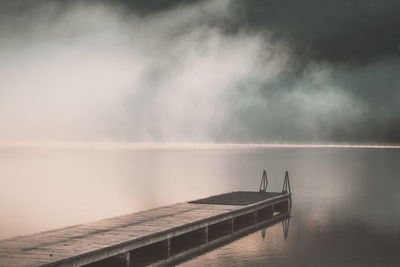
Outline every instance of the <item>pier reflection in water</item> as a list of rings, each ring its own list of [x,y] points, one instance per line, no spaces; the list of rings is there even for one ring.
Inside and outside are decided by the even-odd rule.
[[[281,220],[282,226],[283,236],[285,240],[287,239],[289,230],[290,215]],[[266,226],[262,226],[261,231],[260,231],[262,239],[264,240],[266,239],[267,231],[268,226],[270,226],[272,225],[268,225]]]
[[[264,240],[268,239],[268,228],[274,225],[281,223],[282,227],[282,238],[286,239],[289,231],[290,213],[290,209],[286,212],[282,213],[274,213],[274,217],[265,217],[260,220],[241,220],[239,225],[235,227],[229,221],[218,223],[213,227],[209,227],[206,233],[203,228],[184,235],[175,237],[171,239],[170,250],[166,249],[168,245],[166,240],[133,250],[130,254],[130,266],[161,266],[182,263],[187,260],[201,255],[209,251],[222,247],[250,234],[260,231],[260,238]],[[85,266],[90,267],[121,266],[128,266],[125,256],[120,256],[111,258],[92,264]]]
[[[400,208],[400,178],[400,149],[368,148],[262,148],[224,149],[216,147],[211,149],[136,149],[127,147],[115,148],[21,148],[0,148],[1,163],[0,168],[0,240],[103,219],[221,193],[239,190],[254,190],[259,181],[260,169],[267,168],[270,179],[268,186],[273,191],[282,189],[282,175],[285,169],[290,170],[292,187],[294,192],[289,235],[286,241],[282,238],[282,225],[278,224],[268,228],[265,242],[258,231],[181,264],[185,266],[333,266],[400,266]]]

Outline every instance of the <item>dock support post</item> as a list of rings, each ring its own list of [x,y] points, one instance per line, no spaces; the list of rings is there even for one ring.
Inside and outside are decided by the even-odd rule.
[[[167,241],[167,257],[168,259],[171,255],[171,238],[168,238]]]
[[[250,224],[253,225],[257,224],[257,211],[252,212],[249,216]]]
[[[206,226],[205,229],[205,243],[208,243],[208,226]]]
[[[232,216],[231,221],[231,233],[235,232],[234,231],[234,219]]]
[[[131,261],[130,252],[126,252],[124,256],[125,258],[125,265],[126,267],[130,267],[131,265]]]

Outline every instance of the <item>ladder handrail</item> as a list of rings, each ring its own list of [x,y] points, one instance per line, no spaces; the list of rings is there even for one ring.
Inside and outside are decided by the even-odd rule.
[[[290,183],[288,171],[286,171],[285,175],[284,182],[282,190],[282,193],[288,193],[290,194],[291,192]]]
[[[263,170],[262,178],[261,180],[259,192],[266,192],[268,184],[267,175],[265,170]]]

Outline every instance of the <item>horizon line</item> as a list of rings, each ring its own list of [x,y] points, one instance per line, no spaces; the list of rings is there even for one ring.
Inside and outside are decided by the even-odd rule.
[[[212,143],[190,142],[113,142],[109,141],[87,142],[63,141],[11,141],[7,142],[0,142],[0,148],[41,147],[68,148],[106,148],[155,149],[170,149],[174,148],[187,149],[208,149],[217,148],[224,149],[267,148],[367,148],[400,149],[400,145],[388,144],[368,144],[346,143]]]

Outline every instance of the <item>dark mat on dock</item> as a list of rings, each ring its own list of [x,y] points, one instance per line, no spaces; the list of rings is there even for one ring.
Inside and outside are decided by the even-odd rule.
[[[282,195],[282,193],[276,192],[262,192],[240,191],[235,192],[227,193],[218,195],[217,195],[202,199],[193,201],[188,203],[195,204],[210,204],[231,205],[247,205],[262,201],[276,196]]]

